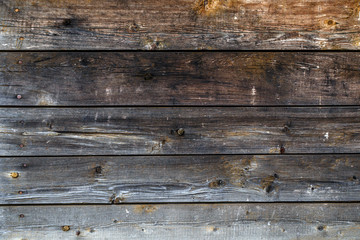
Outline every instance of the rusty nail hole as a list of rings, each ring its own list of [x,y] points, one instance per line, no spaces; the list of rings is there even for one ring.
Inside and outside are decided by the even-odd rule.
[[[19,37],[19,40],[22,41],[24,40],[24,37]]]
[[[214,230],[213,231],[215,232],[219,229],[216,227],[212,229]]]
[[[25,146],[22,144],[19,145],[21,149],[22,148]]]
[[[153,79],[153,75],[150,73],[145,73],[144,78],[144,80],[149,80]]]
[[[23,192],[22,191],[18,191],[18,194],[23,194]]]
[[[76,235],[78,236],[82,233],[79,231],[80,230],[76,231]]]
[[[24,218],[25,217],[24,214],[20,214],[19,216],[20,218]]]
[[[183,136],[185,134],[185,130],[182,128],[178,128],[180,129],[176,130],[176,132],[179,136]]]
[[[66,225],[64,226],[62,226],[62,230],[65,231],[69,231],[70,230],[70,226]]]
[[[10,174],[12,178],[18,178],[19,177],[19,173],[15,172],[13,172]]]
[[[14,12],[18,13],[20,10],[21,9],[16,8],[15,7]]]
[[[23,64],[23,61],[21,60],[19,60],[18,59],[17,64],[21,64],[19,65]]]
[[[316,228],[320,231],[323,231],[324,230],[324,226],[319,226]]]
[[[102,170],[102,167],[101,166],[97,166],[96,168],[95,166],[95,172],[99,174],[101,174]]]
[[[277,178],[275,179],[279,178],[278,174],[276,172],[274,175],[274,178]]]
[[[281,146],[280,150],[280,154],[284,154],[285,152],[285,147],[283,146]]]
[[[333,25],[334,23],[334,21],[332,20],[328,20],[328,25]]]
[[[352,177],[354,181],[355,180],[358,178],[355,176]]]
[[[145,230],[143,227],[142,229],[143,233]]]
[[[316,189],[313,187],[311,187],[311,191],[314,191]]]
[[[18,99],[22,99],[22,94],[21,96],[20,94],[15,97]]]
[[[288,131],[290,130],[288,125],[285,124],[283,129],[285,133],[286,132],[290,132]]]
[[[118,220],[114,219],[113,221],[114,223],[118,223]]]

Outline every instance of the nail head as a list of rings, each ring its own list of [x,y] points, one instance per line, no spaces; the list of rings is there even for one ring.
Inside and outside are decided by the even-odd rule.
[[[70,230],[70,226],[66,225],[64,226],[62,226],[62,230],[65,231],[69,231]]]
[[[19,177],[19,173],[15,172],[13,172],[10,174],[12,178],[18,178]]]
[[[17,95],[17,99],[22,99],[22,95],[18,94],[20,95]]]
[[[180,128],[177,130],[176,131],[179,136],[183,136],[185,134],[185,130],[182,128]]]

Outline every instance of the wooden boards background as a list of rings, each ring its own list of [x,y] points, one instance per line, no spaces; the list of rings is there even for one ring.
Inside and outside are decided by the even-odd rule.
[[[33,157],[1,158],[0,170],[4,173],[18,172],[19,176],[13,179],[9,174],[1,174],[0,180],[3,184],[0,188],[1,204],[74,204],[78,203],[111,204],[161,202],[269,202],[324,201],[359,201],[360,189],[360,171],[358,155],[284,155],[280,156],[258,155],[201,155],[191,156],[132,156],[110,157],[99,156],[93,157]]]
[[[358,239],[360,235],[360,57],[360,2],[356,0],[280,0],[156,0],[62,0],[0,0],[0,239],[12,240],[65,239],[195,239],[199,240],[258,239]]]
[[[303,1],[290,0],[280,1],[268,0],[264,1],[226,0],[169,0],[147,1],[109,0],[102,1],[90,0],[66,0],[62,1],[52,0],[1,0],[1,40],[0,49],[7,50],[54,50],[90,50],[94,49],[125,50],[131,49],[156,50],[180,50],[217,49],[221,50],[258,49],[291,49],[295,50],[314,49],[359,49],[359,0],[345,0],[329,1],[325,0]]]
[[[2,207],[2,215],[7,217],[0,219],[3,223],[0,227],[0,237],[7,239],[38,239],[44,236],[54,239],[142,239],[225,239],[355,239],[359,231],[359,215],[360,207],[358,203],[306,204],[291,204],[287,203],[275,204],[190,204],[138,205],[96,206],[92,205],[82,206],[10,206]]]
[[[0,118],[1,132],[0,155],[5,156],[93,155],[147,155],[178,154],[272,154],[297,153],[360,153],[360,108],[356,107],[295,107],[291,108],[279,107],[225,107],[221,108],[181,107],[177,108],[159,107],[141,107],[139,108],[6,108],[0,109],[0,115],[5,117]],[[178,130],[183,131],[180,135]]]
[[[296,105],[360,105],[360,88],[359,53],[352,52],[348,53],[278,52],[124,52],[8,52],[1,52],[0,57],[0,104],[4,106],[73,106],[106,105],[110,106],[171,105],[211,106]]]

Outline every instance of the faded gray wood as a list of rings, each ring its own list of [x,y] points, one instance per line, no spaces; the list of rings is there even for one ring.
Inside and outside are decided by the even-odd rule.
[[[110,155],[140,155],[185,154],[261,154],[300,153],[360,153],[360,107],[295,107],[291,108],[279,107],[240,107],[232,108],[222,107],[205,108],[207,107],[147,108],[0,108],[0,124],[1,130],[0,155],[7,156]],[[182,137],[176,133],[180,128],[185,132]]]
[[[359,1],[349,0],[338,0],[334,1],[320,0],[307,0],[303,1],[289,0],[280,2],[271,0],[259,1],[229,0],[225,1],[215,0],[159,0],[155,1],[135,0],[105,0],[101,1],[91,0],[66,0],[62,1],[50,0],[15,1],[11,0],[0,0],[0,42],[0,49],[6,50],[49,49],[81,49],[85,50],[94,49],[133,49],[156,50],[171,49],[175,50],[186,49],[230,49],[295,49],[299,50],[308,49],[359,49],[360,43],[359,34]]]
[[[257,202],[292,201],[360,201],[360,156],[355,155],[257,156],[186,156],[106,157],[46,157],[0,158],[0,204],[25,204],[90,203],[112,204],[142,202],[213,202],[217,201],[226,202],[248,201]],[[15,173],[19,174],[15,179],[10,175]]]
[[[360,105],[360,57],[359,53],[330,53],[260,52],[243,52],[233,53],[205,52],[201,53],[191,52],[180,53],[166,52],[130,52],[124,53],[102,52],[38,52],[12,53],[0,53],[0,106],[30,106],[41,105],[74,106],[105,105],[113,106],[128,105],[264,105]]]
[[[0,207],[0,238],[5,239],[82,239],[166,239],[217,239],[301,239],[305,240],[328,239],[347,239],[352,240],[357,239],[360,234],[360,207],[359,203],[299,204],[208,204],[186,205],[178,204],[152,205],[80,206],[10,206]]]

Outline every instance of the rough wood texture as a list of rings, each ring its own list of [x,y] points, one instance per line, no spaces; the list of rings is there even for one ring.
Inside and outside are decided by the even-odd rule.
[[[80,105],[181,105],[337,105],[360,105],[360,99],[360,53],[309,53],[277,52],[247,53],[243,52],[233,53],[207,52],[203,53],[189,52],[184,53],[160,52],[153,53],[139,52],[135,53],[87,52],[56,52],[12,53],[0,53],[0,104],[4,106],[21,105],[25,106],[44,105],[69,106]]]
[[[280,204],[226,204],[176,205],[169,204],[163,205],[132,205],[110,206],[34,206],[0,207],[0,238],[5,239],[78,239],[148,239],[154,240],[163,239],[167,240],[180,239],[212,239],[216,240],[235,239],[301,239],[306,240],[329,239],[345,239],[352,240],[357,239],[360,234],[360,207],[359,203],[347,204]]]
[[[360,201],[360,160],[358,155],[272,156],[211,156],[158,156],[136,157],[67,157],[45,158],[39,157],[17,158],[2,158],[0,162],[0,204],[26,204],[87,203],[116,204],[126,202],[212,202],[219,201],[223,202],[250,201],[262,202],[283,201]]]
[[[176,108],[160,107],[144,108],[0,108],[0,124],[1,130],[0,155],[5,156],[95,155],[200,154],[244,154],[317,153],[360,153],[360,107],[294,107],[290,108],[278,107],[237,107],[231,108],[180,107]]]
[[[138,49],[153,50],[172,49],[176,50],[185,49],[319,49],[358,49],[360,45],[359,30],[359,0],[307,0],[301,1],[293,0],[279,1],[267,0],[263,1],[227,0],[156,0],[149,1],[141,0],[106,0],[102,1],[92,0],[40,0],[24,1],[0,0],[0,12],[1,20],[0,49],[8,50],[43,49]]]

